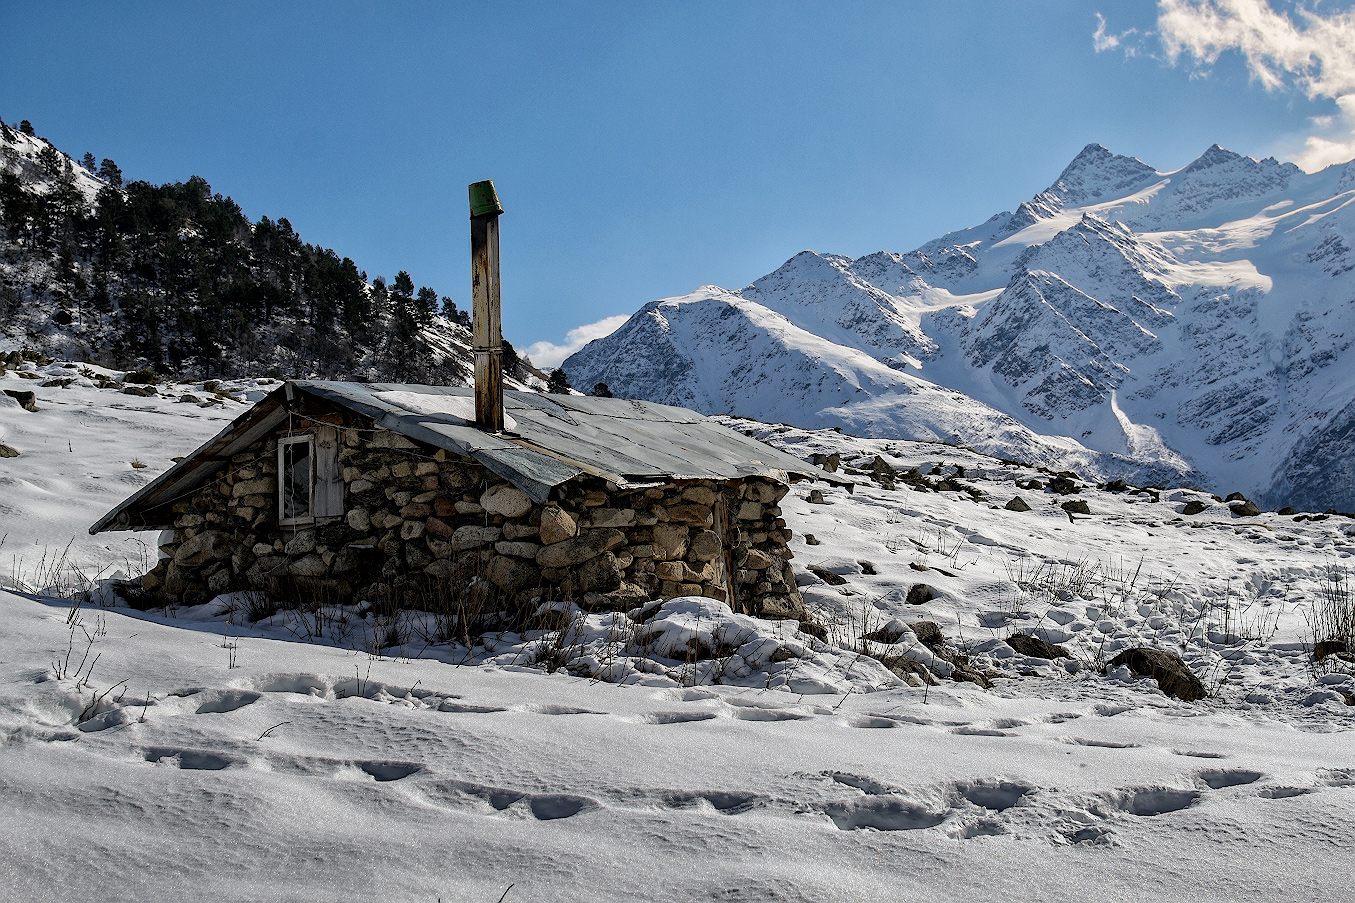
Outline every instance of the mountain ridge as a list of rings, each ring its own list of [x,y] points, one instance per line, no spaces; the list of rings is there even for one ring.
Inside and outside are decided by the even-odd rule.
[[[569,357],[564,366],[581,386],[603,381],[618,394],[812,427],[837,426],[891,438],[940,438],[995,453],[1056,464],[1096,476],[1193,482],[1216,491],[1242,490],[1275,505],[1355,509],[1355,484],[1343,488],[1340,475],[1355,472],[1355,452],[1345,440],[1355,419],[1355,351],[1355,255],[1345,237],[1355,232],[1355,164],[1341,164],[1311,175],[1273,158],[1258,160],[1213,145],[1186,166],[1167,172],[1090,143],[1037,196],[974,227],[948,233],[906,253],[880,251],[854,258],[805,250],[740,290],[710,288],[644,305],[625,326]],[[663,368],[651,372],[633,362],[652,358],[660,344]],[[639,328],[645,318],[665,320],[663,331]]]

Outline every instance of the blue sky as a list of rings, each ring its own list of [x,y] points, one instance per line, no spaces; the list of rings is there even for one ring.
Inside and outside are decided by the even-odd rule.
[[[1318,2],[1306,19],[1291,3],[1272,9],[1262,0],[1170,0],[1166,4],[1062,0],[1013,2],[351,3],[28,3],[0,0],[5,52],[0,58],[0,118],[26,120],[66,152],[114,158],[128,177],[164,182],[200,174],[252,216],[288,217],[305,240],[332,247],[376,276],[404,270],[464,305],[469,292],[466,184],[493,177],[507,211],[502,221],[504,333],[521,348],[705,283],[741,287],[805,248],[855,256],[882,249],[901,251],[1014,206],[1051,183],[1082,146],[1093,141],[1166,170],[1184,165],[1213,143],[1254,156],[1303,157],[1315,133],[1345,136],[1341,55],[1321,46],[1318,26],[1348,24],[1349,3]],[[1262,8],[1269,19],[1250,31],[1227,30]],[[1341,47],[1349,32],[1334,26],[1326,40]],[[1294,35],[1320,44],[1306,58]]]

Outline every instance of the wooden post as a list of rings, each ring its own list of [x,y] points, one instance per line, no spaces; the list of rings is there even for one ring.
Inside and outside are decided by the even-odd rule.
[[[471,229],[473,346],[475,359],[475,405],[477,426],[485,431],[502,432],[504,425],[500,303],[499,216],[502,212],[492,180],[470,184]]]

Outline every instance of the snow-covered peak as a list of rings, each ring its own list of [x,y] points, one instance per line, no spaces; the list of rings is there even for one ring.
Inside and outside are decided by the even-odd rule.
[[[1044,193],[1059,199],[1064,207],[1080,207],[1103,199],[1124,196],[1158,177],[1157,170],[1136,158],[1114,154],[1102,145],[1093,143],[1086,146],[1067,166],[1053,185]]]

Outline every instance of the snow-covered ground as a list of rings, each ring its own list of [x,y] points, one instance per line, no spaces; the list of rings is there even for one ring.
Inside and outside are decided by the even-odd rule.
[[[1317,899],[1342,894],[1355,812],[1354,682],[1333,658],[1318,667],[1310,656],[1312,607],[1347,591],[1355,521],[1262,514],[1244,518],[1199,492],[1050,494],[1048,474],[951,447],[726,421],[802,455],[838,452],[845,468],[864,472],[877,454],[894,468],[958,480],[960,492],[884,488],[860,474],[854,491],[802,482],[783,503],[803,590],[828,642],[783,624],[736,616],[707,600],[674,600],[624,617],[557,610],[565,634],[491,635],[464,645],[426,645],[414,619],[401,625],[405,644],[380,649],[374,617],[336,611],[316,643],[300,617],[283,613],[249,624],[225,600],[171,612],[73,604],[42,592],[54,576],[39,563],[69,546],[66,563],[89,572],[124,559],[122,534],[83,535],[94,518],[244,410],[239,401],[208,407],[81,384],[47,387],[9,373],[0,388],[36,389],[38,413],[0,402],[0,440],[21,454],[0,460],[0,554],[0,783],[0,899],[69,899],[697,900]],[[1123,669],[1099,670],[1118,650],[1141,644],[1179,652],[1214,695],[1198,703],[1177,702]],[[1016,629],[1065,645],[1071,659],[1024,658],[1002,641]],[[992,689],[945,679],[958,655],[992,676]],[[906,625],[934,621],[946,644],[927,648]],[[937,683],[903,680],[902,659],[927,665]],[[715,653],[693,661],[684,644],[693,636]],[[201,386],[160,387],[160,395],[204,394]],[[243,399],[267,385],[218,386]],[[1068,499],[1086,500],[1090,514],[1065,513]],[[1018,494],[1032,510],[1004,508]]]

